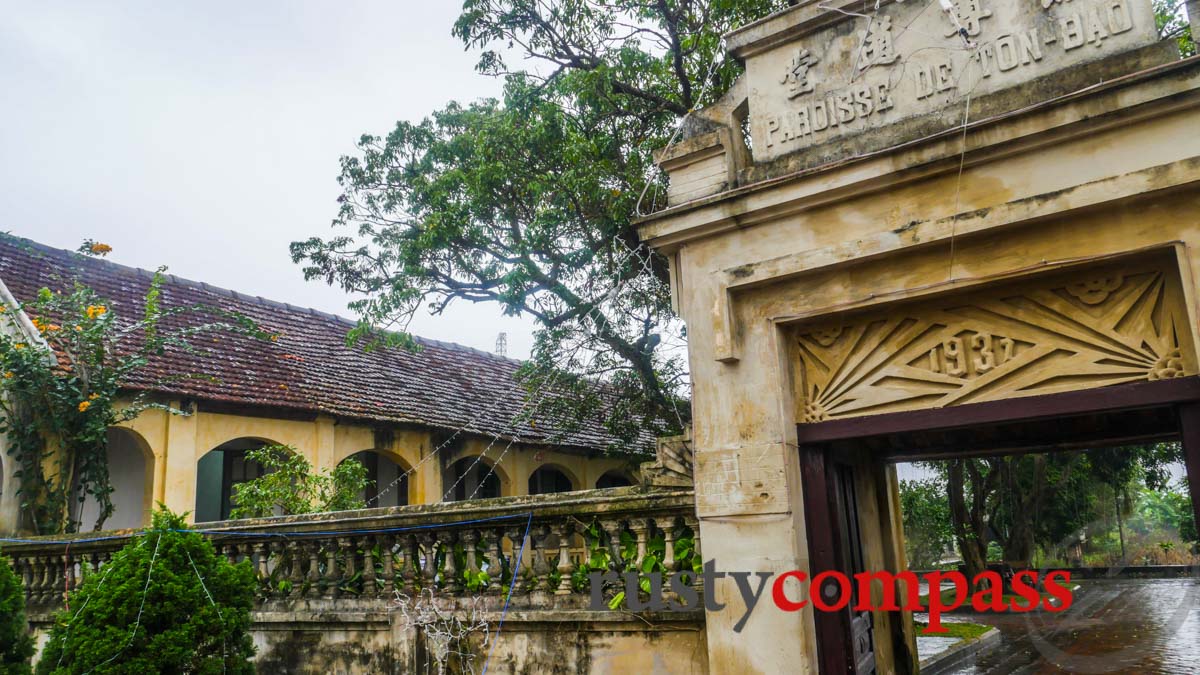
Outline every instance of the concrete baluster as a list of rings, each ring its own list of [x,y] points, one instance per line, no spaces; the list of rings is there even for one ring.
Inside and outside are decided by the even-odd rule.
[[[623,530],[622,524],[618,521],[612,520],[602,520],[601,527],[608,537],[609,543],[610,562],[609,565],[611,569],[618,571],[623,571],[625,564],[622,557],[621,534]]]
[[[253,557],[256,562],[256,567],[260,590],[262,597],[269,598],[272,592],[272,588],[271,577],[269,567],[269,550],[266,542],[259,541],[252,544]]]
[[[390,599],[394,595],[395,589],[395,573],[394,556],[395,538],[391,535],[382,535],[378,539],[381,550],[381,563],[383,576],[381,594],[385,597]]]
[[[416,592],[416,580],[419,567],[419,553],[418,542],[415,536],[410,534],[404,537],[405,545],[405,554],[402,569],[403,593],[411,598]]]
[[[489,583],[485,593],[492,594],[498,594],[506,590],[503,577],[503,532],[491,529],[485,529],[482,533],[482,541],[484,549],[484,562],[489,578]]]
[[[576,568],[570,557],[570,548],[571,540],[574,534],[574,525],[569,521],[564,520],[554,525],[553,530],[559,541],[559,550],[558,563],[556,569],[560,576],[558,586],[553,592],[557,595],[569,595],[572,591],[572,575]]]
[[[382,538],[372,535],[368,535],[362,538],[363,560],[363,589],[362,594],[366,597],[378,597],[377,574],[375,563],[374,548]]]
[[[465,554],[466,572],[470,574],[472,579],[478,579],[480,570],[478,564],[476,546],[479,539],[479,535],[474,529],[461,533],[461,539]],[[477,589],[481,592],[485,589]]]
[[[306,580],[308,585],[307,592],[307,596],[311,598],[316,598],[321,596],[320,553],[321,546],[319,541],[310,541],[307,546],[309,553],[309,563]]]
[[[533,550],[533,570],[535,577],[534,590],[539,593],[547,593],[551,590],[550,585],[550,576],[551,568],[547,558],[546,551],[549,544],[550,532],[548,526],[540,524],[533,528],[534,533],[532,538]]]
[[[436,552],[435,543],[433,535],[427,532],[423,532],[416,537],[421,545],[421,550],[424,555],[421,584],[421,588],[434,588],[437,572],[435,567],[436,561]]]
[[[438,532],[438,537],[443,555],[443,587],[451,594],[457,595],[463,591],[463,579],[457,567],[455,552],[455,545],[457,538],[457,533],[453,531]]]
[[[531,589],[530,579],[531,573],[529,568],[521,558],[524,539],[524,529],[517,527],[510,527],[505,529],[505,533],[510,543],[510,555],[506,558],[509,562],[509,573],[517,578],[513,589],[513,593],[528,593]]]
[[[336,539],[328,542],[326,554],[327,562],[324,578],[325,586],[325,597],[329,599],[335,599],[340,596],[341,588],[341,580],[339,556],[339,543]]]

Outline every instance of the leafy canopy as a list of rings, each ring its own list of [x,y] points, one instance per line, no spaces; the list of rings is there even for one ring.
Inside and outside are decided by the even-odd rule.
[[[905,543],[909,567],[913,569],[932,569],[953,546],[954,536],[949,505],[943,483],[935,479],[921,480],[901,480],[899,486]]]
[[[1188,18],[1184,10],[1185,0],[1153,0],[1152,4],[1155,12],[1156,24],[1160,38],[1175,40],[1183,57],[1194,56],[1197,52],[1197,47]]]
[[[643,191],[648,206],[664,185],[652,165],[651,151],[666,144],[682,116],[724,94],[740,70],[722,57],[720,34],[783,7],[783,1],[667,0],[658,3],[585,1],[468,0],[453,30],[468,48],[480,51],[479,70],[506,80],[502,99],[450,104],[421,122],[400,121],[388,136],[363,135],[356,155],[342,158],[340,210],[333,222],[337,235],[293,243],[292,254],[309,278],[319,278],[360,296],[352,306],[364,320],[356,338],[372,333],[370,327],[403,331],[414,312],[426,304],[436,314],[455,301],[500,303],[506,313],[532,316],[539,326],[533,358],[522,375],[533,392],[552,389],[568,395],[530,396],[535,408],[548,408],[561,420],[601,419],[618,438],[631,444],[641,428],[676,432],[687,422],[687,375],[681,348],[682,329],[670,311],[666,262],[639,243],[634,222]],[[591,383],[597,379],[611,385],[600,393]],[[515,51],[519,68],[508,64]]]
[[[250,615],[257,581],[249,560],[234,565],[214,551],[212,544],[200,534],[185,531],[184,519],[162,508],[154,514],[153,526],[116,553],[111,561],[97,571],[87,571],[80,586],[69,597],[68,608],[60,611],[36,670],[39,675],[62,675],[89,672],[95,675],[159,673],[254,673],[250,659],[255,652],[250,633]]]

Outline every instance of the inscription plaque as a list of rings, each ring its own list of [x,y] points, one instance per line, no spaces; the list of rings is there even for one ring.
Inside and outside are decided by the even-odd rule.
[[[752,153],[758,162],[919,115],[944,111],[948,126],[962,122],[966,98],[995,92],[1082,63],[1152,44],[1158,37],[1149,0],[908,0],[882,3],[877,10],[857,4],[834,23],[816,20],[838,11],[821,4],[797,8],[797,37],[766,50],[755,47],[753,27],[731,35],[731,47],[746,58],[751,113]],[[805,33],[804,23],[810,19],[816,26]],[[1014,109],[1033,101],[1014,101]]]

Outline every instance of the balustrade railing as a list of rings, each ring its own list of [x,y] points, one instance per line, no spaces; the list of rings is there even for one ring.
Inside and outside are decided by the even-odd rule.
[[[440,596],[504,598],[510,593],[515,607],[582,607],[591,594],[587,576],[590,571],[625,570],[674,572],[688,568],[700,557],[692,491],[679,489],[619,488],[568,493],[201,524],[195,527],[211,540],[217,552],[234,562],[249,561],[258,578],[257,606],[265,610],[295,606],[301,601],[322,601],[357,606],[435,589]],[[89,534],[67,541],[45,538],[4,545],[0,552],[9,557],[24,584],[30,616],[44,615],[60,606],[85,575],[102,570],[134,535],[100,536]]]

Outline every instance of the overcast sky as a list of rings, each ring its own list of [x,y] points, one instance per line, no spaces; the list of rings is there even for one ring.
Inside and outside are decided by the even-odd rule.
[[[319,0],[257,0],[253,2],[0,2],[0,230],[72,250],[88,237],[113,245],[112,261],[151,269],[165,264],[177,275],[298,305],[349,315],[344,293],[316,282],[307,282],[287,254],[290,241],[328,233],[336,209],[338,160],[362,133],[387,133],[398,119],[419,119],[450,101],[498,95],[500,82],[474,73],[475,55],[449,34],[461,3],[456,0],[370,2]],[[440,317],[419,316],[410,328],[417,334],[492,351],[498,331],[507,331],[510,356],[527,357],[532,330],[530,321],[502,317],[494,305],[459,304]]]

